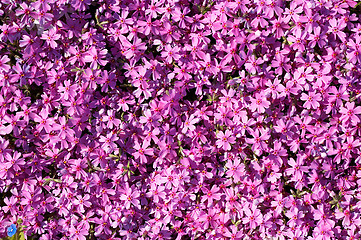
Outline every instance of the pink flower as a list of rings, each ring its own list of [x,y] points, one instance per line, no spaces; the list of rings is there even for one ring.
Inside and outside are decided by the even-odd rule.
[[[131,208],[130,207],[132,203],[135,207],[138,207],[140,204],[140,200],[139,202],[138,198],[140,195],[139,191],[134,188],[134,186],[133,184],[130,188],[128,183],[126,183],[123,190],[122,191],[120,196],[120,200],[124,201],[125,208],[127,209]]]
[[[117,148],[117,144],[114,142],[117,141],[119,139],[117,135],[112,132],[108,132],[106,136],[100,136],[99,141],[99,142],[103,142],[102,147],[105,151],[109,153],[110,152]]]
[[[322,205],[318,208],[316,210],[315,208],[313,213],[314,217],[315,220],[319,220],[318,224],[321,225],[327,225],[332,228],[335,226],[335,222],[329,218],[331,218],[330,214],[333,214],[331,213],[326,212],[323,205]]]
[[[147,163],[148,161],[146,155],[151,156],[153,155],[153,148],[148,148],[150,144],[150,142],[145,140],[141,146],[137,141],[134,143],[134,147],[133,147],[135,151],[133,151],[132,155],[136,158],[134,159],[139,159],[141,164]]]
[[[244,164],[240,162],[240,158],[236,157],[233,162],[230,158],[227,162],[225,166],[226,168],[227,166],[227,172],[226,172],[229,177],[233,177],[235,183],[240,181],[242,176],[244,176],[245,172],[245,168]]]
[[[309,92],[309,94],[303,93],[302,92],[300,100],[306,101],[303,105],[305,108],[310,109],[310,108],[315,109],[319,107],[320,105],[319,101],[323,100],[322,99],[321,94],[313,92]]]
[[[263,151],[263,150],[267,149],[267,144],[264,142],[267,141],[270,137],[270,136],[265,130],[259,129],[261,130],[257,129],[255,131],[253,130],[250,131],[250,134],[254,137],[252,138],[246,138],[246,143],[251,144],[252,148],[252,151],[256,152],[257,155],[260,155]]]
[[[179,47],[175,46],[176,47],[171,47],[171,45],[167,44],[161,54],[162,57],[165,58],[166,62],[170,64],[171,64],[173,60],[179,60],[181,56],[179,53],[180,49]]]
[[[10,67],[10,65],[5,63],[8,63],[10,60],[7,55],[3,55],[0,59],[0,69],[3,69],[5,71],[9,71]]]
[[[125,38],[123,38],[121,42],[124,47],[124,54],[127,59],[130,59],[134,57],[139,57],[139,56],[143,51],[147,49],[146,44],[139,38],[134,36],[133,43],[131,43]]]
[[[233,132],[227,129],[224,134],[222,131],[219,131],[217,135],[218,140],[216,142],[218,148],[222,148],[227,151],[230,150],[231,150],[231,144],[234,144],[236,139],[233,135],[232,137]]]
[[[39,113],[39,115],[34,113],[30,113],[31,118],[36,122],[40,124],[37,124],[37,131],[39,131],[40,132],[43,128],[48,134],[51,130],[52,132],[52,126],[54,122],[53,121],[51,118],[48,118],[49,113],[44,109]]]
[[[213,205],[213,201],[216,200],[220,200],[222,194],[220,193],[216,193],[220,190],[219,187],[215,186],[214,186],[210,189],[206,188],[202,188],[202,190],[205,195],[201,197],[201,201],[202,203],[206,201],[207,199],[208,205],[206,206],[211,207]]]
[[[347,41],[346,40],[346,33],[342,31],[341,30],[346,27],[346,24],[343,22],[334,18],[333,18],[329,21],[330,27],[328,32],[332,34],[335,38],[336,36],[343,42]]]
[[[252,229],[256,228],[258,226],[262,223],[262,219],[263,219],[261,211],[254,205],[252,203],[251,207],[245,207],[243,210],[246,216],[244,216],[243,221],[242,219],[243,224],[249,224],[249,227]]]
[[[296,161],[292,158],[291,157],[288,161],[288,165],[291,167],[286,169],[286,174],[292,177],[292,181],[297,181],[295,182],[302,180],[303,174],[303,173],[308,171],[308,167],[304,166],[303,167],[304,162],[304,158],[301,156],[297,156],[297,160]]]
[[[314,239],[317,240],[327,240],[334,239],[334,233],[332,229],[329,225],[321,224],[320,224],[316,226],[313,232]]]
[[[261,70],[261,64],[264,62],[262,58],[258,58],[256,59],[254,55],[251,55],[247,60],[244,65],[247,71],[248,71],[252,74],[255,74]]]
[[[58,45],[56,41],[56,40],[60,39],[61,35],[59,34],[57,34],[57,32],[56,28],[53,28],[49,30],[44,32],[41,37],[41,39],[45,40],[48,45],[53,49],[57,47]]]
[[[267,99],[265,95],[260,93],[256,93],[255,96],[255,98],[251,98],[251,104],[249,106],[252,111],[257,111],[259,113],[264,113],[265,111],[265,109],[269,108],[270,104],[271,104]]]
[[[345,107],[341,107],[340,110],[341,115],[342,113],[342,118],[341,116],[340,120],[345,123],[348,121],[350,121],[354,124],[356,124],[360,122],[360,118],[356,115],[361,114],[361,106],[359,106],[355,107],[355,103],[353,102],[347,102],[345,105]]]
[[[182,133],[185,134],[189,131],[194,131],[196,127],[193,125],[199,122],[199,119],[197,118],[193,115],[192,114],[189,118],[187,115],[187,118],[183,123]]]
[[[173,11],[173,16],[172,18],[176,23],[177,21],[180,28],[184,28],[186,27],[186,23],[190,23],[192,22],[192,18],[188,16],[186,16],[190,11],[190,9],[186,7],[182,9],[184,10],[182,11],[181,12],[180,8],[176,8],[174,12]]]
[[[91,47],[88,51],[86,56],[84,57],[84,61],[86,62],[90,62],[90,68],[94,70],[97,69],[98,65],[105,66],[107,62],[106,60],[102,59],[103,58],[104,58],[107,52],[107,50],[105,49],[98,51],[95,47]]]

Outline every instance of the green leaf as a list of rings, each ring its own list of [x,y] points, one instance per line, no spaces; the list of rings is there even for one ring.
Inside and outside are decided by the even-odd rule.
[[[240,224],[242,220],[239,220],[233,225],[238,226]]]
[[[25,236],[23,232],[20,232],[19,234],[19,238],[17,239],[21,240],[25,240]]]

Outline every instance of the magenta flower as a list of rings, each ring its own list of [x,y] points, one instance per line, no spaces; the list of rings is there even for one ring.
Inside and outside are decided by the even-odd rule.
[[[55,48],[58,46],[58,42],[57,44],[56,40],[59,40],[61,36],[60,34],[57,34],[57,30],[54,28],[53,28],[49,30],[44,32],[41,37],[41,39],[45,40],[48,45],[49,46],[54,49]]]
[[[86,62],[90,62],[90,68],[94,70],[95,69],[97,69],[99,63],[100,66],[105,66],[107,62],[107,60],[102,59],[106,56],[107,50],[105,49],[98,51],[95,47],[91,47],[87,52],[87,55],[85,55],[84,60]]]
[[[43,128],[48,134],[51,130],[52,132],[52,126],[54,122],[53,121],[51,118],[48,118],[49,113],[44,109],[39,113],[39,115],[35,113],[30,113],[30,117],[36,122],[38,122],[36,130],[40,132]]]
[[[117,144],[115,142],[120,138],[115,134],[114,134],[111,132],[110,132],[105,136],[100,136],[99,141],[99,142],[103,143],[102,146],[102,147],[105,151],[109,153],[110,152],[117,148]]]
[[[319,224],[321,225],[317,225],[315,229],[314,228],[313,236],[315,240],[328,240],[333,239],[334,235],[334,233],[329,225],[323,225]]]
[[[251,139],[247,138],[246,141],[248,144],[252,144],[252,151],[256,151],[256,154],[259,155],[267,148],[267,144],[264,142],[267,141],[270,137],[270,136],[266,131],[262,130],[256,129],[256,131],[251,130],[251,135],[254,137]]]
[[[1,57],[0,60],[0,69],[1,69],[7,72],[8,70],[9,72],[10,66],[9,64],[5,64],[7,63],[11,60],[8,58],[9,57],[5,55]]]
[[[255,58],[252,54],[245,63],[246,70],[253,74],[255,74],[261,70],[261,65],[264,61],[260,58],[255,59]]]
[[[122,39],[122,43],[124,47],[124,54],[127,59],[129,59],[136,56],[138,57],[140,53],[147,49],[146,44],[139,38],[135,37],[133,40],[133,43],[130,43],[126,38]]]
[[[301,97],[300,99],[306,102],[303,105],[305,108],[310,109],[310,108],[315,109],[319,107],[320,105],[320,103],[319,103],[322,99],[321,94],[313,92],[309,92],[309,94],[302,93]]]
[[[242,176],[244,176],[245,172],[245,167],[243,163],[241,163],[239,158],[235,158],[234,161],[227,161],[225,167],[227,167],[227,175],[231,177],[233,177],[235,182],[239,182],[240,181]]]
[[[170,45],[166,45],[164,50],[161,52],[161,56],[165,59],[167,63],[171,64],[173,60],[179,60],[181,56],[179,53],[179,50],[181,50],[177,47],[171,47]]]
[[[222,148],[227,151],[227,150],[231,150],[231,144],[234,144],[236,138],[233,136],[232,131],[231,131],[227,129],[224,133],[221,131],[218,132],[217,136],[218,140],[216,142],[218,148]]]
[[[128,209],[130,208],[131,204],[132,204],[137,207],[139,206],[140,202],[137,198],[140,196],[139,190],[138,192],[133,186],[131,187],[130,188],[128,184],[126,184],[121,194],[120,199],[124,201],[125,208]]]
[[[292,177],[292,180],[297,182],[301,180],[304,174],[304,173],[308,171],[308,167],[307,166],[303,166],[304,162],[304,160],[302,156],[298,156],[296,162],[292,157],[289,161],[288,159],[288,165],[291,167],[286,169],[286,174]]]
[[[252,111],[258,111],[256,112],[261,113],[265,112],[265,109],[269,108],[269,107],[271,103],[267,100],[266,96],[262,94],[256,93],[255,98],[251,98],[251,102],[250,106],[249,106]]]
[[[261,211],[254,205],[252,205],[248,208],[244,208],[244,210],[243,210],[245,214],[244,218],[242,219],[242,223],[244,224],[248,224],[251,229],[253,229],[260,225],[262,223],[262,219],[263,219]]]
[[[219,189],[217,186],[214,186],[210,189],[206,188],[202,188],[202,190],[205,195],[203,197],[202,195],[201,201],[202,203],[206,201],[207,201],[208,205],[207,206],[209,207],[213,205],[213,201],[216,200],[220,200],[222,194],[218,193]]]
[[[314,213],[313,213],[315,220],[319,220],[319,225],[327,225],[332,228],[335,226],[335,222],[334,221],[330,219],[330,213],[329,213],[325,210],[323,206],[322,206],[319,208],[314,210]]]
[[[186,120],[185,120],[183,124],[182,133],[185,134],[189,131],[194,131],[196,127],[193,125],[199,122],[199,119],[195,117],[192,114],[189,118],[188,115]]]
[[[154,148],[148,148],[150,144],[148,141],[144,141],[142,145],[141,145],[137,142],[134,143],[134,147],[132,147],[136,150],[133,153],[133,155],[135,158],[140,160],[140,163],[147,163],[148,161],[146,155],[151,156],[154,154],[153,149]]]
[[[347,102],[345,105],[345,107],[341,106],[340,111],[340,112],[342,115],[343,116],[339,119],[344,123],[349,121],[353,124],[356,124],[360,122],[360,118],[356,115],[361,114],[361,106],[359,106],[355,107],[355,103],[353,102]]]
[[[75,227],[76,226],[71,226],[69,230],[69,232],[71,235],[73,239],[80,240],[86,240],[86,236],[89,235],[89,231],[82,225],[79,224],[79,225]]]
[[[8,235],[33,235],[40,239],[178,239],[360,239],[361,175],[361,97],[360,72],[361,30],[359,5],[353,0],[331,1],[298,0],[294,1],[266,0],[221,1],[65,0],[2,0],[0,6],[0,189],[3,200],[0,210],[0,238],[10,229]]]

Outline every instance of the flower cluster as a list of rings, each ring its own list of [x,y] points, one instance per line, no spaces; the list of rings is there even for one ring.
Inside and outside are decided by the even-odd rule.
[[[2,0],[0,7],[0,237],[12,236],[20,232],[29,239],[53,240],[78,239],[233,239],[359,239],[361,235],[361,80],[361,5],[352,0],[217,0],[213,1],[161,0]]]

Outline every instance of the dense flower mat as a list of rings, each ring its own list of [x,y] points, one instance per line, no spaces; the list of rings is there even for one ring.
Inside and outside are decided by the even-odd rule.
[[[0,237],[24,239],[204,239],[360,239],[361,177],[361,79],[361,5],[351,0],[288,1],[274,0],[201,1],[167,0],[142,1],[138,0],[1,0],[0,8]]]

